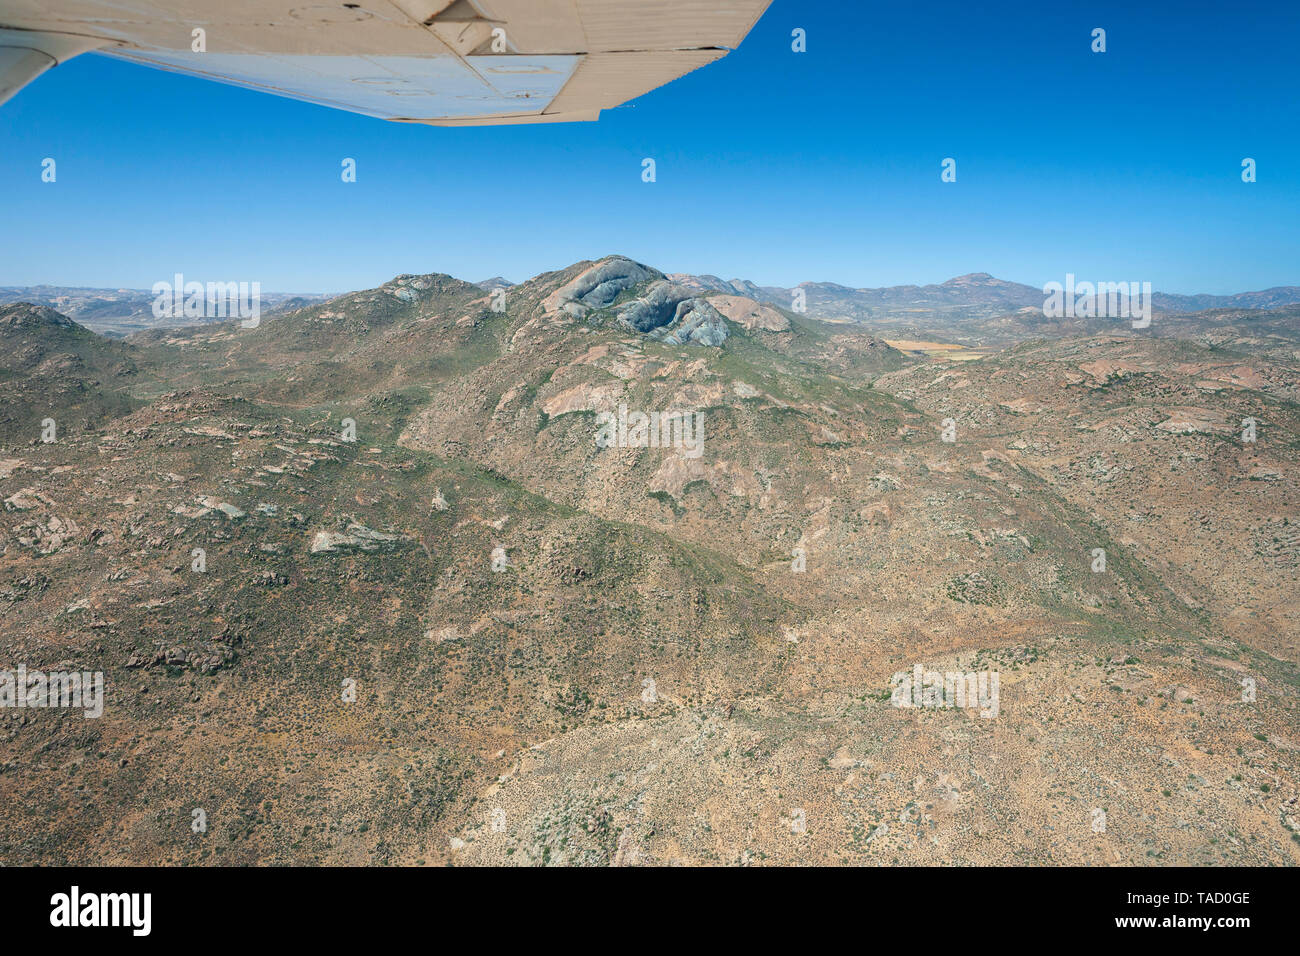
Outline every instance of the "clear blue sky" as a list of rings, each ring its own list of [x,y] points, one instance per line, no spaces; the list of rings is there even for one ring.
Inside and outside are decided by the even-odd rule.
[[[0,283],[148,287],[181,271],[193,280],[260,280],[264,291],[332,292],[374,286],[401,272],[445,272],[472,280],[499,274],[515,280],[618,251],[667,271],[705,272],[787,286],[807,280],[866,286],[934,282],[975,270],[1037,285],[1073,272],[1082,279],[1151,281],[1161,291],[1225,293],[1300,282],[1300,4],[1293,0],[1185,0],[1175,3],[1091,2],[976,3],[960,0],[896,3],[775,1],[737,52],[590,124],[454,129],[393,124],[88,55],[43,76],[0,110]],[[1247,155],[1258,161],[1258,183],[1242,184],[1239,164]],[[358,160],[358,183],[340,182],[341,158]],[[939,182],[943,157],[958,159],[956,184]],[[57,159],[58,183],[40,183],[40,161]],[[1091,29],[1107,29],[1108,53],[1090,52]],[[807,30],[808,53],[791,53],[790,32]],[[658,182],[641,182],[641,160],[657,159]]]

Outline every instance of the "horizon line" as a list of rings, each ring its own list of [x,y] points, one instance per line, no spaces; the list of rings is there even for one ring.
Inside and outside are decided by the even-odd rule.
[[[855,292],[867,292],[903,288],[922,288],[942,286],[959,279],[971,277],[987,277],[996,281],[1041,290],[1043,286],[1014,279],[1005,279],[984,270],[960,273],[938,282],[905,282],[875,286],[852,285],[831,279],[804,280],[792,286],[768,284],[744,277],[725,278],[717,273],[705,272],[669,271],[650,266],[670,278],[674,276],[714,278],[729,284],[748,283],[762,289],[793,289],[811,285],[833,285]],[[617,256],[640,262],[616,252],[593,259],[579,260],[557,269],[545,270],[517,282],[498,274],[479,280],[471,280],[446,272],[398,272],[375,285],[350,288],[337,291],[319,291],[271,289],[262,294],[292,296],[322,296],[332,298],[381,287],[399,277],[409,275],[442,275],[473,285],[500,279],[514,287],[533,281],[546,274],[565,271],[583,262],[597,263]],[[99,291],[130,292],[153,295],[152,288],[117,285],[81,285],[46,281],[32,284],[0,284],[0,289],[23,289],[58,288],[79,291]],[[1223,298],[1282,289],[1300,289],[1299,279],[1295,284],[1279,284],[1227,293],[1199,292],[1182,292],[1153,288],[1153,294],[1174,295],[1188,298],[1209,297]],[[203,281],[228,281],[212,279]]]

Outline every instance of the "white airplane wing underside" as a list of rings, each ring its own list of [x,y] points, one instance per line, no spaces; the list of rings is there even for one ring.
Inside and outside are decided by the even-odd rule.
[[[586,120],[718,59],[739,44],[772,0],[368,0],[322,3],[305,0],[0,0],[0,104],[47,68],[88,51],[389,120],[454,126]]]

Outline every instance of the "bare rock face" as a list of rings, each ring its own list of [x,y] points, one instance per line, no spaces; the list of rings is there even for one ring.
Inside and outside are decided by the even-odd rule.
[[[732,295],[717,295],[708,297],[707,302],[726,318],[748,330],[782,332],[790,330],[789,320],[776,309],[747,297]]]
[[[1125,361],[1096,360],[1091,362],[1080,364],[1079,368],[1093,379],[1095,383],[1105,384],[1109,382],[1126,378],[1136,373],[1144,371],[1141,366]]]
[[[724,317],[692,288],[669,281],[658,271],[623,257],[614,256],[603,260],[588,268],[546,297],[541,304],[546,315],[566,314],[579,319],[588,318],[595,312],[613,306],[621,294],[648,283],[642,293],[617,307],[617,320],[625,326],[642,334],[651,335],[669,344],[721,345],[727,336]],[[765,316],[762,321],[773,322],[771,316]]]
[[[621,307],[618,312],[618,320],[636,331],[644,334],[670,324],[676,319],[679,304],[694,298],[694,293],[685,287],[663,280],[652,283],[643,295]]]
[[[618,320],[637,332],[653,335],[669,344],[679,345],[691,342],[704,345],[719,346],[726,338],[726,328],[721,314],[704,299],[696,297],[692,289],[662,279],[651,284],[642,296],[624,305],[618,312]]]
[[[310,548],[312,554],[352,551],[373,552],[382,550],[393,551],[402,544],[404,539],[400,535],[376,531],[356,522],[348,524],[346,533],[338,532],[318,532],[313,538]]]
[[[623,257],[615,256],[600,261],[548,296],[542,304],[547,313],[563,310],[580,318],[591,310],[610,306],[621,292],[641,282],[662,277],[662,273]]]
[[[583,384],[565,390],[545,401],[542,405],[542,409],[549,417],[556,417],[570,412],[595,411],[611,408],[623,391],[622,383],[610,383],[602,385]]]
[[[649,491],[666,493],[677,499],[681,499],[688,485],[697,481],[706,482],[718,495],[739,497],[755,497],[762,491],[752,472],[729,461],[706,462],[698,458],[693,458],[682,455],[669,455],[651,477]]]
[[[695,298],[678,303],[673,322],[662,339],[668,344],[684,344],[691,343],[716,347],[721,346],[727,337],[727,330],[722,317],[706,300]]]
[[[1221,415],[1212,410],[1198,407],[1185,406],[1159,410],[1170,417],[1154,426],[1159,429],[1177,434],[1208,433],[1226,430],[1226,424]]]

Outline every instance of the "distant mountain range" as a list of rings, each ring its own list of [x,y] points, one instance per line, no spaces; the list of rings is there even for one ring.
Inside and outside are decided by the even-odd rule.
[[[854,288],[830,282],[806,282],[792,288],[761,286],[744,279],[725,280],[713,275],[671,274],[672,280],[698,289],[745,296],[789,308],[797,290],[803,289],[810,314],[827,319],[830,312],[841,311],[845,318],[866,318],[877,312],[888,313],[911,310],[927,311],[960,308],[972,308],[1005,312],[1025,308],[1041,308],[1045,297],[1042,288],[999,279],[987,273],[970,273],[939,284],[894,286],[875,288]],[[1300,302],[1300,286],[1286,286],[1229,295],[1185,295],[1156,292],[1153,296],[1154,309],[1165,312],[1190,312],[1211,309],[1272,309]]]
[[[121,336],[151,328],[164,328],[195,324],[193,319],[155,317],[153,310],[156,297],[151,290],[86,288],[39,285],[28,287],[0,287],[0,306],[16,302],[25,302],[50,308],[101,334]],[[261,311],[263,316],[290,311],[331,298],[326,295],[261,292]]]
[[[738,296],[790,310],[801,292],[807,316],[827,321],[861,322],[889,332],[953,334],[955,338],[993,340],[1014,338],[1042,331],[1040,314],[1045,298],[1042,288],[997,278],[987,273],[970,273],[938,284],[856,288],[831,282],[806,282],[790,288],[759,285],[747,279],[726,280],[711,274],[669,273],[670,281],[699,293]],[[195,323],[192,319],[156,318],[153,313],[154,294],[147,290],[44,286],[0,288],[0,305],[22,301],[53,308],[103,335],[122,336],[147,329],[175,327]],[[1228,295],[1154,293],[1152,300],[1154,311],[1169,314],[1210,310],[1275,309],[1300,303],[1300,286],[1285,286]],[[334,298],[325,294],[261,293],[262,316],[286,313]],[[498,275],[472,284],[490,292],[515,286]]]

